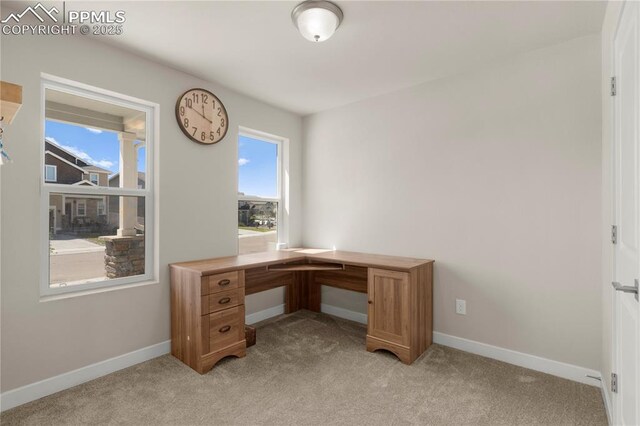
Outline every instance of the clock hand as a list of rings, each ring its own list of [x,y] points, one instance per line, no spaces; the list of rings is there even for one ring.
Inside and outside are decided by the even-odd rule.
[[[212,124],[212,121],[210,120],[205,116],[198,111],[193,108],[194,107],[188,107],[191,109],[197,114],[199,115],[210,123]],[[204,105],[203,108],[204,110]]]

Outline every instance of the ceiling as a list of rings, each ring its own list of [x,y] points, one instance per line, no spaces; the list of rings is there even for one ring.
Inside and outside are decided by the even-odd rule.
[[[600,31],[607,2],[585,1],[484,2],[424,1],[355,1],[335,0],[345,13],[343,23],[330,40],[315,44],[304,39],[291,22],[290,13],[297,2],[280,1],[150,2],[68,2],[67,8],[97,10],[125,10],[124,35],[96,39],[128,50],[207,80],[214,81],[242,93],[288,110],[304,115],[328,109],[442,77],[507,56],[531,50]]]

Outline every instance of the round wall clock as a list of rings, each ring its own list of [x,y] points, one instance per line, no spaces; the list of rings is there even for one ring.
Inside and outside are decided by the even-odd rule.
[[[179,127],[185,135],[194,141],[203,144],[213,144],[218,142],[223,139],[226,134],[228,126],[228,116],[225,107],[217,97],[212,93],[206,90],[198,88],[194,88],[187,91],[179,97],[176,103],[175,112]]]

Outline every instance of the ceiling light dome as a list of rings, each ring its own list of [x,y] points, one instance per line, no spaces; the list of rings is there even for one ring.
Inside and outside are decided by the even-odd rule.
[[[296,6],[293,10],[291,16],[294,23],[304,38],[311,41],[318,42],[324,41],[331,37],[339,26],[343,18],[343,14],[340,8],[333,3],[323,0],[308,0]]]

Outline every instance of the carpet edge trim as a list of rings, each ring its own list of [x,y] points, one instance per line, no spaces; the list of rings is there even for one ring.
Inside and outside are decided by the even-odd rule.
[[[154,358],[170,353],[170,339],[163,342],[143,348],[30,384],[4,392],[0,396],[0,411],[4,411],[95,379]],[[433,332],[434,343],[537,371],[601,388],[603,400],[609,421],[611,421],[610,402],[606,391],[598,380],[587,377],[587,375],[601,377],[600,372],[590,369],[544,358],[438,332]],[[361,323],[367,324],[367,315],[331,305],[321,304],[321,311],[327,314]],[[284,303],[246,316],[246,324],[252,324],[284,313]]]
[[[601,377],[601,372],[583,367],[512,350],[438,332],[433,332],[433,339],[434,343],[504,362],[537,371],[574,381],[597,387],[601,386],[600,380],[587,377],[587,375]]]
[[[4,411],[73,387],[109,374],[169,353],[171,348],[171,340],[162,342],[123,354],[67,372],[4,392],[0,396],[0,411]]]
[[[438,344],[522,367],[593,386],[601,387],[601,381],[586,376],[601,377],[601,373],[595,370],[575,365],[549,359],[468,339],[458,337],[439,332],[433,332],[433,341]],[[365,314],[326,304],[321,304],[321,312],[361,323],[367,324],[367,315]],[[605,399],[604,403],[609,411],[609,401]]]

